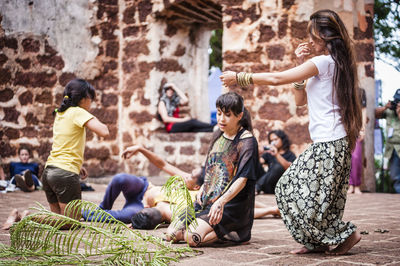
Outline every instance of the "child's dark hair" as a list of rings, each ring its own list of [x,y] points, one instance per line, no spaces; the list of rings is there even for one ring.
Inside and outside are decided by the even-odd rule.
[[[95,90],[93,86],[88,82],[86,80],[80,79],[72,79],[66,86],[63,95],[62,103],[61,103],[60,107],[55,110],[53,114],[57,112],[62,112],[66,111],[69,107],[72,107],[79,106],[79,102],[84,98],[88,98],[88,97],[93,100],[95,99]]]
[[[20,155],[21,151],[24,150],[28,151],[28,152],[31,157],[31,149],[27,146],[23,145],[25,146],[20,146],[18,150],[18,155]]]
[[[271,134],[274,134],[281,139],[282,143],[282,148],[284,151],[288,151],[290,148],[291,143],[286,133],[282,130],[273,130],[268,133],[268,140],[271,144],[271,140],[270,138]]]
[[[131,219],[133,229],[144,229],[148,230],[153,229],[159,224],[162,222],[162,215],[160,211],[158,209],[154,208],[145,208],[140,211],[140,212],[136,213]]]

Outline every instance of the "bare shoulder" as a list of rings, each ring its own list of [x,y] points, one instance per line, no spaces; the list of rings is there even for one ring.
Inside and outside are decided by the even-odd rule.
[[[240,139],[252,138],[253,136],[253,135],[250,131],[246,130],[245,130],[240,137]]]

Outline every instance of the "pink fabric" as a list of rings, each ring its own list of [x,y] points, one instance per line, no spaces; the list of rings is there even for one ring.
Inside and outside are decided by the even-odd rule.
[[[360,186],[361,184],[362,170],[362,146],[363,142],[359,140],[357,140],[355,149],[354,150],[352,154],[351,168],[349,181],[349,185],[356,186]]]

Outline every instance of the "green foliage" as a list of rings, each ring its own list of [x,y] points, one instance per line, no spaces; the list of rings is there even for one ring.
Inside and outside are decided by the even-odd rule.
[[[394,66],[400,72],[400,34],[399,30],[400,26],[400,0],[375,0],[374,9],[374,32],[375,44],[376,58]]]
[[[34,208],[37,212],[26,217],[19,222],[13,225],[10,231],[11,247],[0,245],[0,264],[48,265],[59,264],[95,264],[118,265],[167,265],[170,261],[175,261],[184,256],[193,255],[194,251],[188,247],[173,247],[168,243],[157,237],[131,229],[125,224],[117,220],[107,213],[100,209],[95,204],[84,201],[74,201],[67,204],[66,214],[70,215],[82,211],[101,217],[102,222],[79,221],[65,216],[56,214],[46,209],[40,204]],[[67,230],[60,230],[67,227]]]
[[[209,56],[209,65],[210,63],[209,69],[213,66],[218,67],[222,70],[222,34],[223,30],[222,29],[218,29],[213,31],[210,39],[210,47],[212,51],[210,55]]]
[[[177,230],[182,224],[182,220],[184,223],[186,229],[190,226],[188,225],[197,226],[197,222],[195,218],[195,212],[191,196],[186,186],[185,182],[183,178],[179,176],[171,176],[168,180],[162,189],[165,193],[166,197],[175,204],[169,204],[172,211],[171,223]]]

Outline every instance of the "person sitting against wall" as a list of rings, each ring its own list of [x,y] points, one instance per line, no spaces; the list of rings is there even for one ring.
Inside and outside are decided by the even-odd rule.
[[[180,111],[179,106],[186,105],[188,104],[188,99],[184,93],[173,83],[166,83],[163,87],[161,96],[158,105],[158,118],[163,122],[168,133],[183,132],[212,132],[214,127],[212,124],[205,123],[187,116],[181,117],[179,116]]]
[[[31,150],[27,147],[23,146],[18,149],[18,153],[20,162],[10,162],[10,174],[11,178],[10,183],[15,185],[23,191],[26,192],[31,192],[38,188],[42,186],[41,182],[38,178],[39,169],[39,165],[33,162],[29,162],[31,154]]]
[[[276,185],[281,176],[296,158],[295,154],[290,150],[290,141],[288,137],[284,131],[280,130],[273,130],[268,133],[268,139],[269,145],[263,147],[262,151],[265,151],[260,157],[260,161],[261,165],[267,165],[269,170],[265,171],[263,168],[261,171],[261,175],[257,181],[256,186],[257,195],[262,191],[267,194],[274,194]]]

